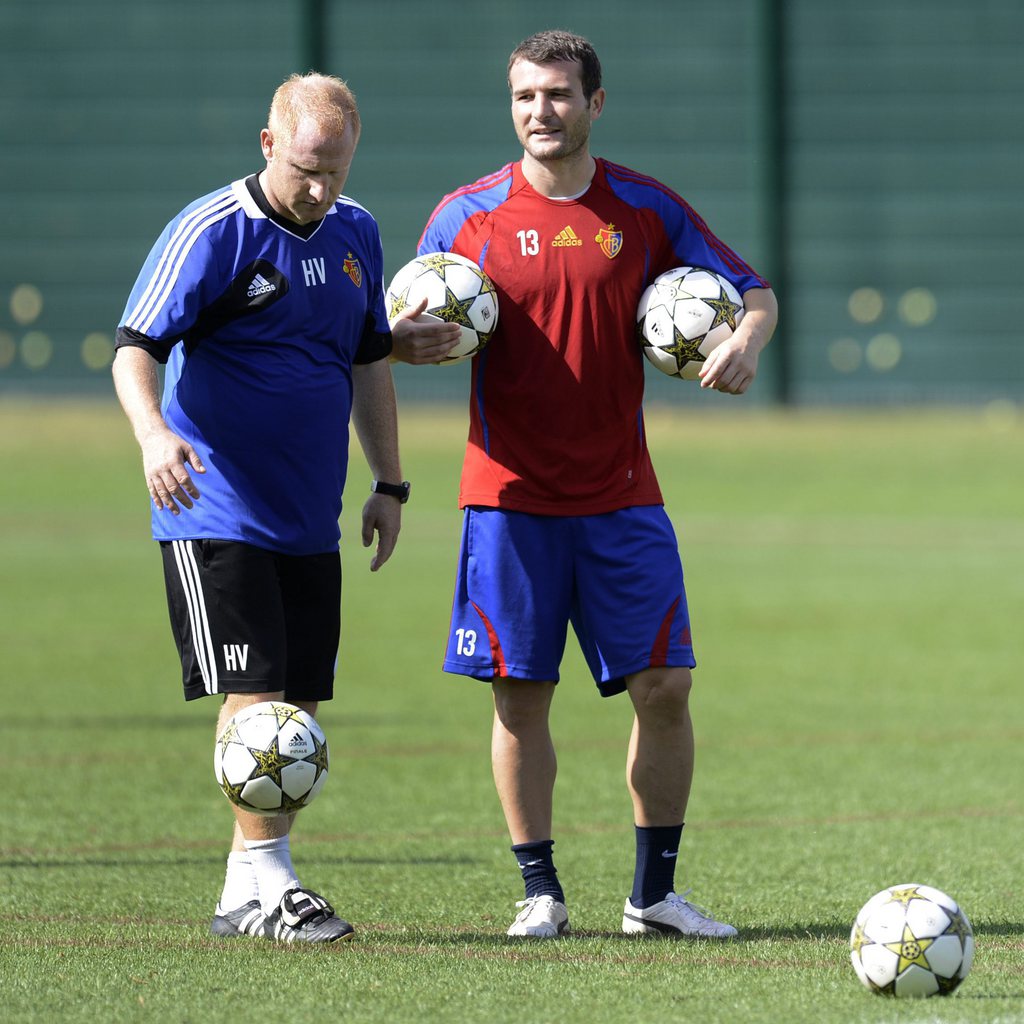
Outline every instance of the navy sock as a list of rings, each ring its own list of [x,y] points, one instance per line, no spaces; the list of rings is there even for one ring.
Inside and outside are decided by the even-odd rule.
[[[663,901],[669,892],[674,891],[674,876],[683,825],[674,826],[646,827],[636,826],[636,862],[632,894],[630,899],[634,907],[642,909]]]
[[[525,894],[527,899],[548,894],[560,902],[565,902],[563,890],[557,879],[557,873],[552,857],[553,839],[514,845],[511,849],[521,870],[525,887]]]

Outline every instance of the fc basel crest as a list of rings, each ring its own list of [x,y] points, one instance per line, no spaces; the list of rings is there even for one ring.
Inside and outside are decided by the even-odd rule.
[[[595,237],[595,241],[599,243],[601,249],[606,256],[610,259],[614,258],[621,250],[623,243],[623,235],[621,231],[615,229],[614,224],[610,224],[605,228],[599,229],[598,233]]]
[[[342,268],[344,272],[352,281],[356,287],[361,287],[362,275],[361,268],[358,259],[351,254],[353,253],[348,253]]]

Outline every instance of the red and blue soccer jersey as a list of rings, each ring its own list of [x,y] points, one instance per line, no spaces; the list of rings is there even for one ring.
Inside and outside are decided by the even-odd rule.
[[[636,308],[643,290],[659,274],[678,265],[697,265],[717,271],[734,283],[740,293],[768,284],[716,236],[685,201],[654,179],[599,159],[593,181],[582,195],[569,199],[549,199],[531,188],[518,162],[446,196],[431,216],[419,244],[418,252],[453,251],[476,261],[495,283],[499,301],[499,327],[486,348],[474,358],[469,437],[463,467],[459,506],[496,507],[545,515],[588,515],[663,502],[646,443],[642,410],[645,368],[635,333]]]

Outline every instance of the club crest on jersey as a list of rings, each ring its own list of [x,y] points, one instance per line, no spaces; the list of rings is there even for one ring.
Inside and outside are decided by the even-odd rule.
[[[614,258],[621,250],[623,243],[623,233],[615,228],[614,224],[610,224],[605,228],[600,229],[594,239],[599,245],[603,253],[610,259]]]
[[[361,268],[358,259],[349,252],[343,263],[343,271],[352,281],[356,287],[361,287],[362,277]]]

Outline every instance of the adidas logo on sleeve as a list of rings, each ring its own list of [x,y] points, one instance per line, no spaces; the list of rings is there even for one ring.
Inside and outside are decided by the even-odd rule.
[[[271,293],[277,290],[276,286],[261,275],[257,273],[252,280],[247,289],[247,297],[252,298]]]

